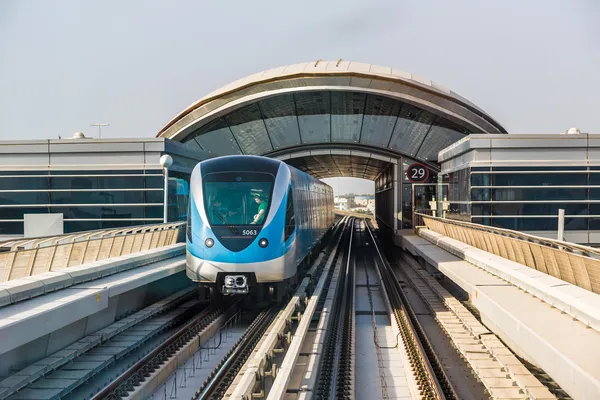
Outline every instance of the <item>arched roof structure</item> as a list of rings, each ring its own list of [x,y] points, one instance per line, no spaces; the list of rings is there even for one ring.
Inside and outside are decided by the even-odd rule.
[[[438,151],[472,133],[506,133],[505,129],[489,115],[472,103],[443,86],[426,79],[388,67],[340,60],[297,64],[264,71],[233,82],[207,95],[185,109],[168,123],[157,135],[179,141],[192,148],[204,150],[216,155],[239,154],[252,154],[278,157],[318,177],[349,176],[374,179],[387,158],[402,155],[425,163],[436,164]]]

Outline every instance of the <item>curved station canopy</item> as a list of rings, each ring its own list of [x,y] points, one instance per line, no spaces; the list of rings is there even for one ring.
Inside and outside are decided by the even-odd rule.
[[[158,136],[177,140],[194,149],[204,150],[216,155],[247,154],[277,157],[319,178],[338,176],[347,176],[374,179],[392,158],[403,156],[435,166],[439,151],[471,133],[507,133],[502,126],[477,106],[446,88],[431,81],[392,68],[340,60],[312,62],[281,67],[254,74],[225,86],[197,101],[174,118],[159,132]]]

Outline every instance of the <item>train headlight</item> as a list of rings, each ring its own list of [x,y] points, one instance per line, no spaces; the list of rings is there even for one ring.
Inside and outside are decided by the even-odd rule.
[[[268,240],[265,238],[261,238],[258,243],[260,247],[265,248],[268,246]]]
[[[235,278],[232,276],[226,276],[225,279],[225,285],[228,287],[233,287],[235,283]]]
[[[213,247],[214,243],[214,240],[211,238],[207,238],[205,241],[205,245],[209,248]]]

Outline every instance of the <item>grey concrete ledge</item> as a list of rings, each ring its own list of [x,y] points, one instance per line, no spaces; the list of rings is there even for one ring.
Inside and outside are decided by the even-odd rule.
[[[7,394],[11,394],[22,388],[43,376],[51,371],[55,370],[100,344],[108,341],[120,333],[147,319],[152,317],[161,312],[173,301],[186,296],[194,291],[196,287],[191,287],[182,290],[135,313],[117,321],[108,326],[82,338],[67,347],[44,358],[32,364],[1,381],[0,382],[0,399],[5,399]]]
[[[594,293],[587,290],[526,266],[487,252],[429,230],[421,229],[419,232],[420,236],[452,254],[491,273],[537,297],[564,312],[572,316],[595,330],[600,331],[600,295]]]
[[[33,276],[0,283],[0,307],[5,306],[82,283],[87,282],[157,262],[184,254],[185,250],[185,243],[177,243],[177,244],[112,258],[63,269],[59,271],[47,272]]]
[[[181,255],[144,266],[128,270],[89,282],[72,286],[59,291],[0,308],[0,355],[16,348],[107,308],[111,298],[138,288],[161,279],[183,272],[185,268],[185,256]]]
[[[501,338],[511,350],[521,357],[543,369],[574,399],[600,399],[600,333],[514,284],[506,281],[498,276],[459,257],[442,248],[438,244],[442,238],[430,236],[434,243],[416,235],[410,231],[402,234],[401,242],[404,249],[417,256],[421,257],[434,269],[443,274],[448,282],[452,282],[467,293],[470,301],[480,314],[483,324]]]

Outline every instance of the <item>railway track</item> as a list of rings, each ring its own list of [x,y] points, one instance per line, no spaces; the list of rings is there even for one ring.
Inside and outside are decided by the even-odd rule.
[[[220,399],[226,392],[241,388],[240,384],[232,385],[241,372],[247,372],[248,392],[255,395],[270,374],[273,379],[276,375],[276,355],[288,349],[292,333],[296,331],[306,307],[306,298],[321,291],[330,275],[331,263],[337,256],[337,246],[340,240],[338,233],[345,230],[347,225],[345,220],[336,225],[332,234],[327,237],[328,244],[309,269],[303,273],[302,281],[289,302],[283,305],[274,305],[264,310],[256,310],[256,314],[234,343],[225,344],[219,339],[217,345],[214,336],[223,336],[221,329],[242,312],[237,308],[238,304],[221,304],[219,308],[212,306],[188,321],[169,336],[151,352],[135,363],[94,396],[93,400],[106,399],[139,399],[151,397],[157,399],[191,398],[196,399]],[[196,377],[186,365],[200,353],[195,369]],[[203,348],[212,355],[212,360],[201,365]],[[214,355],[219,347],[225,355],[217,360]],[[201,383],[197,383],[198,376],[207,376]],[[188,394],[192,385],[197,385],[192,393]]]
[[[225,311],[232,312],[236,309],[237,303],[229,307],[226,303],[225,307],[209,306],[200,313],[192,318],[170,336],[152,351],[140,359],[97,394],[92,397],[93,400],[99,400],[104,399],[111,400],[115,400],[128,397],[130,393],[172,356],[180,349],[191,341],[219,317],[227,314]]]
[[[9,392],[5,392],[0,398],[17,399],[29,398],[44,399],[55,399],[68,397],[74,392],[81,392],[86,385],[109,368],[113,367],[124,359],[142,351],[151,350],[152,341],[174,327],[179,326],[206,305],[195,299],[195,290],[189,287],[137,312],[123,318],[105,328],[85,337],[48,357],[50,367],[34,378],[22,373],[17,373],[14,377],[14,386]],[[82,396],[89,398],[96,390],[92,389],[93,393],[87,393]]]
[[[389,263],[369,221],[346,216],[336,225],[324,248],[304,275],[288,302],[242,313],[242,301],[228,301],[204,307],[186,292],[163,304],[165,308],[145,319],[151,324],[157,317],[168,329],[153,335],[144,352],[109,381],[97,371],[75,386],[63,389],[50,398],[135,399],[218,399],[245,400],[263,398],[270,399],[325,399],[402,398],[425,399],[554,398],[534,376],[505,363],[514,361],[508,349],[416,262],[404,256]],[[236,330],[233,341],[224,344],[223,328]],[[95,346],[96,352],[81,355],[100,356],[102,346]],[[115,357],[111,364],[114,371],[120,357]],[[34,383],[46,382],[52,379],[49,375]],[[247,320],[233,327],[233,321],[241,321],[243,315]],[[212,355],[210,362],[202,359],[208,354]]]

